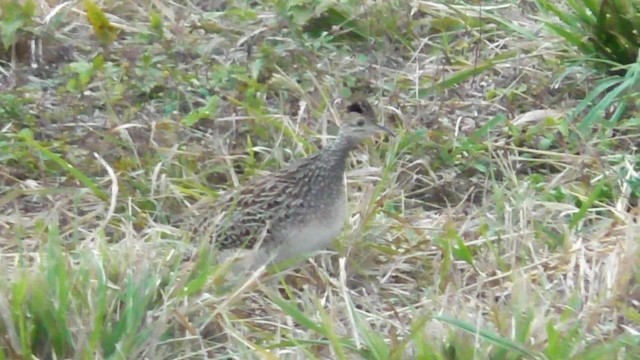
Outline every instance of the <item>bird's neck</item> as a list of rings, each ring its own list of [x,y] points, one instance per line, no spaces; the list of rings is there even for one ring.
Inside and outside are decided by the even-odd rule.
[[[322,155],[329,164],[337,170],[344,172],[346,165],[346,160],[350,152],[356,147],[357,147],[357,143],[355,143],[346,137],[338,136],[336,140],[325,148]]]

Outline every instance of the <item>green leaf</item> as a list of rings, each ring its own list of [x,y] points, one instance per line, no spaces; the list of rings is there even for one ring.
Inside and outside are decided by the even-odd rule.
[[[149,27],[152,33],[156,35],[159,39],[163,38],[164,32],[163,34],[164,30],[162,19],[162,15],[158,12],[153,10],[150,14],[150,22]]]
[[[0,14],[0,41],[1,39],[5,51],[7,50],[17,42],[18,38],[17,34],[22,29],[30,25],[35,12],[35,2],[32,0],[21,1],[17,0],[0,0],[1,9]]]
[[[458,235],[456,238],[456,244],[452,248],[452,253],[455,259],[464,261],[469,264],[473,264],[473,256],[471,252],[464,242],[464,240]]]
[[[210,97],[206,105],[195,110],[190,113],[184,118],[181,120],[182,124],[188,127],[192,126],[200,120],[204,118],[216,118],[219,109],[220,96],[215,95]]]
[[[94,33],[102,45],[107,46],[114,42],[118,35],[119,30],[111,24],[107,17],[100,7],[99,7],[91,0],[84,0],[87,18],[93,29]]]
[[[289,7],[288,12],[291,17],[294,24],[301,26],[305,24],[313,15],[313,9],[305,6],[299,5],[296,5]]]

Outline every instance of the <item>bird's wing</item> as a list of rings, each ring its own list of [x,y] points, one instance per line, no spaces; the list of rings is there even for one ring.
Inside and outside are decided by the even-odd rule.
[[[195,214],[190,228],[196,237],[205,236],[210,237],[212,242],[220,249],[239,248],[253,248],[258,241],[262,240],[265,245],[273,241],[273,234],[269,227],[273,222],[277,223],[287,216],[286,204],[290,202],[289,195],[294,184],[289,177],[284,176],[280,173],[276,173],[271,176],[253,179],[242,186],[224,194],[216,201],[205,202],[198,204],[194,210]]]

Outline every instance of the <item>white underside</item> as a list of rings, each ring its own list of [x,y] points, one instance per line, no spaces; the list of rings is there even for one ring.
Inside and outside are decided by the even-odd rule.
[[[234,267],[234,273],[238,270],[251,268],[254,269],[266,264],[271,263],[275,264],[295,258],[303,259],[320,250],[325,249],[331,246],[332,242],[340,233],[344,225],[347,213],[346,198],[345,200],[336,202],[331,212],[332,215],[324,219],[319,219],[307,224],[303,227],[289,229],[286,237],[281,246],[267,251],[262,247],[251,250],[236,250],[226,251],[221,254],[220,261],[228,261],[232,256],[237,256],[238,265]]]
[[[279,262],[295,256],[324,249],[330,246],[332,242],[340,233],[344,225],[346,214],[346,204],[342,201],[337,203],[331,211],[332,215],[327,219],[318,220],[296,229],[291,229],[286,239],[283,244],[278,250],[274,261]]]

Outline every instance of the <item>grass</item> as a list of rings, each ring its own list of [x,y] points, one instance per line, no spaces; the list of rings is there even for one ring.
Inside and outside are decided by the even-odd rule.
[[[20,4],[5,0],[0,20],[4,50],[0,55],[0,197],[0,358],[185,359],[191,358],[350,359],[640,359],[638,211],[638,63],[627,65],[623,75],[600,74],[578,60],[579,56],[543,27],[542,16],[525,1],[475,5],[458,2],[368,2],[226,1],[223,6],[208,2],[105,2]],[[191,261],[182,261],[191,246],[170,226],[173,217],[197,201],[315,151],[329,141],[340,100],[354,93],[366,93],[398,137],[372,141],[351,156],[348,177],[351,216],[334,250],[322,253],[279,275],[261,271],[234,282],[225,278],[228,264],[219,264],[203,249]],[[31,56],[31,39],[43,50]]]

